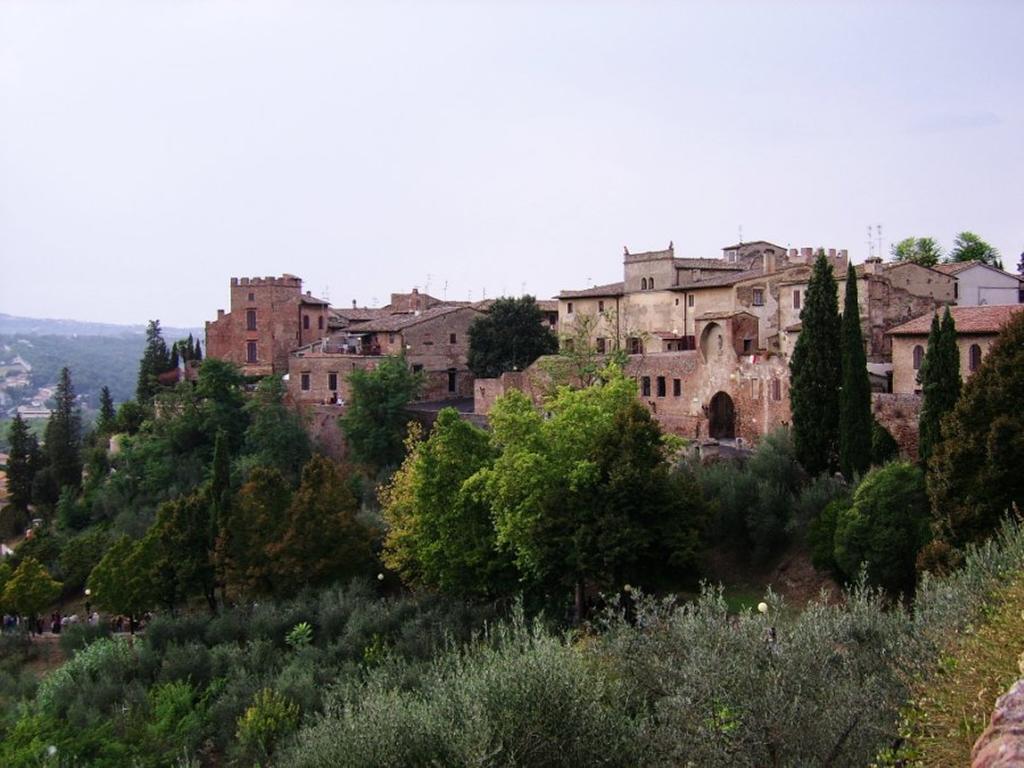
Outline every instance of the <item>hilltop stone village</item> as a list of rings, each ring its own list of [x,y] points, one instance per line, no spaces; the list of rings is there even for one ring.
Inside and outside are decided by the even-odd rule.
[[[620,348],[628,354],[627,372],[638,381],[638,396],[667,431],[709,445],[725,442],[752,443],[771,430],[789,424],[789,358],[801,329],[802,306],[817,248],[788,249],[763,240],[726,246],[720,258],[678,258],[672,243],[664,250],[633,253],[624,248],[621,281],[580,289],[564,290],[554,299],[538,301],[547,323],[560,339],[563,353],[570,355],[584,344],[597,356]],[[467,365],[470,325],[489,309],[491,302],[444,301],[417,290],[392,294],[387,306],[338,308],[302,289],[302,279],[288,274],[277,277],[234,277],[230,283],[230,309],[206,324],[207,355],[237,363],[246,375],[284,374],[290,401],[309,412],[311,431],[332,454],[345,452],[337,421],[349,396],[347,377],[356,369],[373,369],[384,356],[403,353],[413,370],[424,372],[425,387],[414,409],[427,417],[444,405],[455,405],[466,417],[483,423],[495,400],[510,389],[521,389],[539,403],[555,382],[553,361],[542,359],[494,379],[475,379]],[[927,268],[910,262],[884,262],[875,256],[855,268],[875,417],[894,434],[904,451],[915,457],[920,396],[915,376],[923,358],[932,315],[945,306],[953,306],[964,378],[977,369],[1003,324],[1024,305],[1022,278],[975,261]],[[824,249],[837,278],[841,312],[849,258],[847,250]]]

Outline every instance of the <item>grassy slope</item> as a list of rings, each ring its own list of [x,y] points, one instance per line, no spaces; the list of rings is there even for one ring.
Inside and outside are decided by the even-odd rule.
[[[951,647],[948,654],[940,658],[937,671],[917,687],[917,693],[907,714],[903,732],[906,740],[897,758],[884,763],[892,766],[939,767],[970,765],[970,750],[987,725],[996,701],[1022,674],[1021,662],[1024,650],[1024,574],[1004,589],[996,600],[984,609],[985,620]]]

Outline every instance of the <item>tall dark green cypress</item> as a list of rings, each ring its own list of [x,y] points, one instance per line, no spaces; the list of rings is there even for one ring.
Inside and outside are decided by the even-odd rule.
[[[839,437],[839,461],[841,470],[847,479],[863,473],[870,467],[871,455],[873,419],[871,411],[870,385],[859,312],[857,279],[854,267],[850,263],[847,274],[841,339],[842,373],[842,388],[840,394]]]
[[[16,414],[8,430],[8,437],[10,448],[7,463],[7,481],[10,503],[18,509],[27,510],[31,497],[32,484],[38,463],[38,447],[35,438],[30,432],[27,424],[20,414]]]
[[[61,372],[54,397],[57,404],[47,424],[44,439],[45,456],[59,491],[69,486],[76,491],[80,486],[82,469],[81,450],[81,414],[75,403],[75,397],[69,368],[64,367]]]
[[[175,342],[171,348],[169,363],[169,370],[174,370],[180,367],[179,345]]]
[[[923,396],[922,410],[919,419],[919,457],[922,463],[927,463],[935,447],[941,441],[941,419],[952,410],[960,396],[961,385],[959,352],[955,322],[947,306],[941,324],[937,314],[933,318],[926,352],[917,380],[921,384]]]
[[[802,329],[796,343],[790,364],[791,383],[790,388],[794,444],[798,460],[810,474],[815,475],[827,470],[833,470],[838,466],[839,398],[842,372],[840,349],[840,320],[838,309],[837,289],[832,267],[823,251],[819,251],[809,283],[801,316]]]
[[[197,362],[201,362],[203,358],[200,340],[196,339],[195,343],[195,347],[193,359]]]
[[[108,435],[116,431],[116,413],[111,393],[108,386],[103,386],[100,395],[100,407],[99,414],[96,425],[97,432],[103,435]]]
[[[136,400],[143,405],[149,405],[159,388],[158,375],[170,369],[170,355],[166,344],[162,336],[159,320],[153,320],[148,323],[146,334],[146,345],[143,356],[140,362],[137,385]]]

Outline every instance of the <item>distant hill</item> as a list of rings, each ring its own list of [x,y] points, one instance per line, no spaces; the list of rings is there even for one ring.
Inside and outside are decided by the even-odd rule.
[[[127,325],[90,322],[65,319],[27,318],[0,313],[0,335],[34,335],[125,337],[144,336],[146,324]],[[183,328],[163,327],[164,338],[170,341],[185,337],[192,333],[195,338],[204,339],[205,330],[201,327]]]

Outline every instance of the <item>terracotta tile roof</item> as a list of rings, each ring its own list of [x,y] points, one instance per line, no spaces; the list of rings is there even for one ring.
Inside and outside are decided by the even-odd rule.
[[[360,322],[374,319],[391,314],[390,310],[380,308],[358,307],[352,308],[332,308],[331,313],[332,316],[353,322]]]
[[[359,333],[370,332],[397,332],[409,327],[464,309],[469,309],[475,312],[479,312],[471,307],[459,306],[439,306],[415,313],[399,313],[373,319],[359,325],[353,330]]]
[[[1024,310],[1024,305],[983,305],[950,307],[958,334],[996,334],[1011,318],[1015,313]],[[888,333],[892,335],[928,335],[931,325],[932,313],[927,313],[891,329]]]
[[[720,272],[709,275],[703,273],[700,280],[693,280],[691,275],[684,272],[681,277],[687,278],[678,285],[670,286],[668,290],[690,290],[704,288],[730,286],[748,279],[763,276],[763,270],[759,267],[754,269]]]
[[[741,271],[745,269],[741,264],[731,263],[719,258],[678,258],[673,260],[674,266],[678,269],[705,269],[729,271]]]
[[[726,246],[723,247],[722,250],[732,250],[747,246],[756,245],[762,245],[771,246],[783,253],[787,253],[787,249],[769,241],[759,240],[754,241],[749,241]]]
[[[611,297],[622,296],[624,292],[624,282],[617,282],[580,290],[564,290],[560,292],[558,298],[563,299],[598,297]]]

